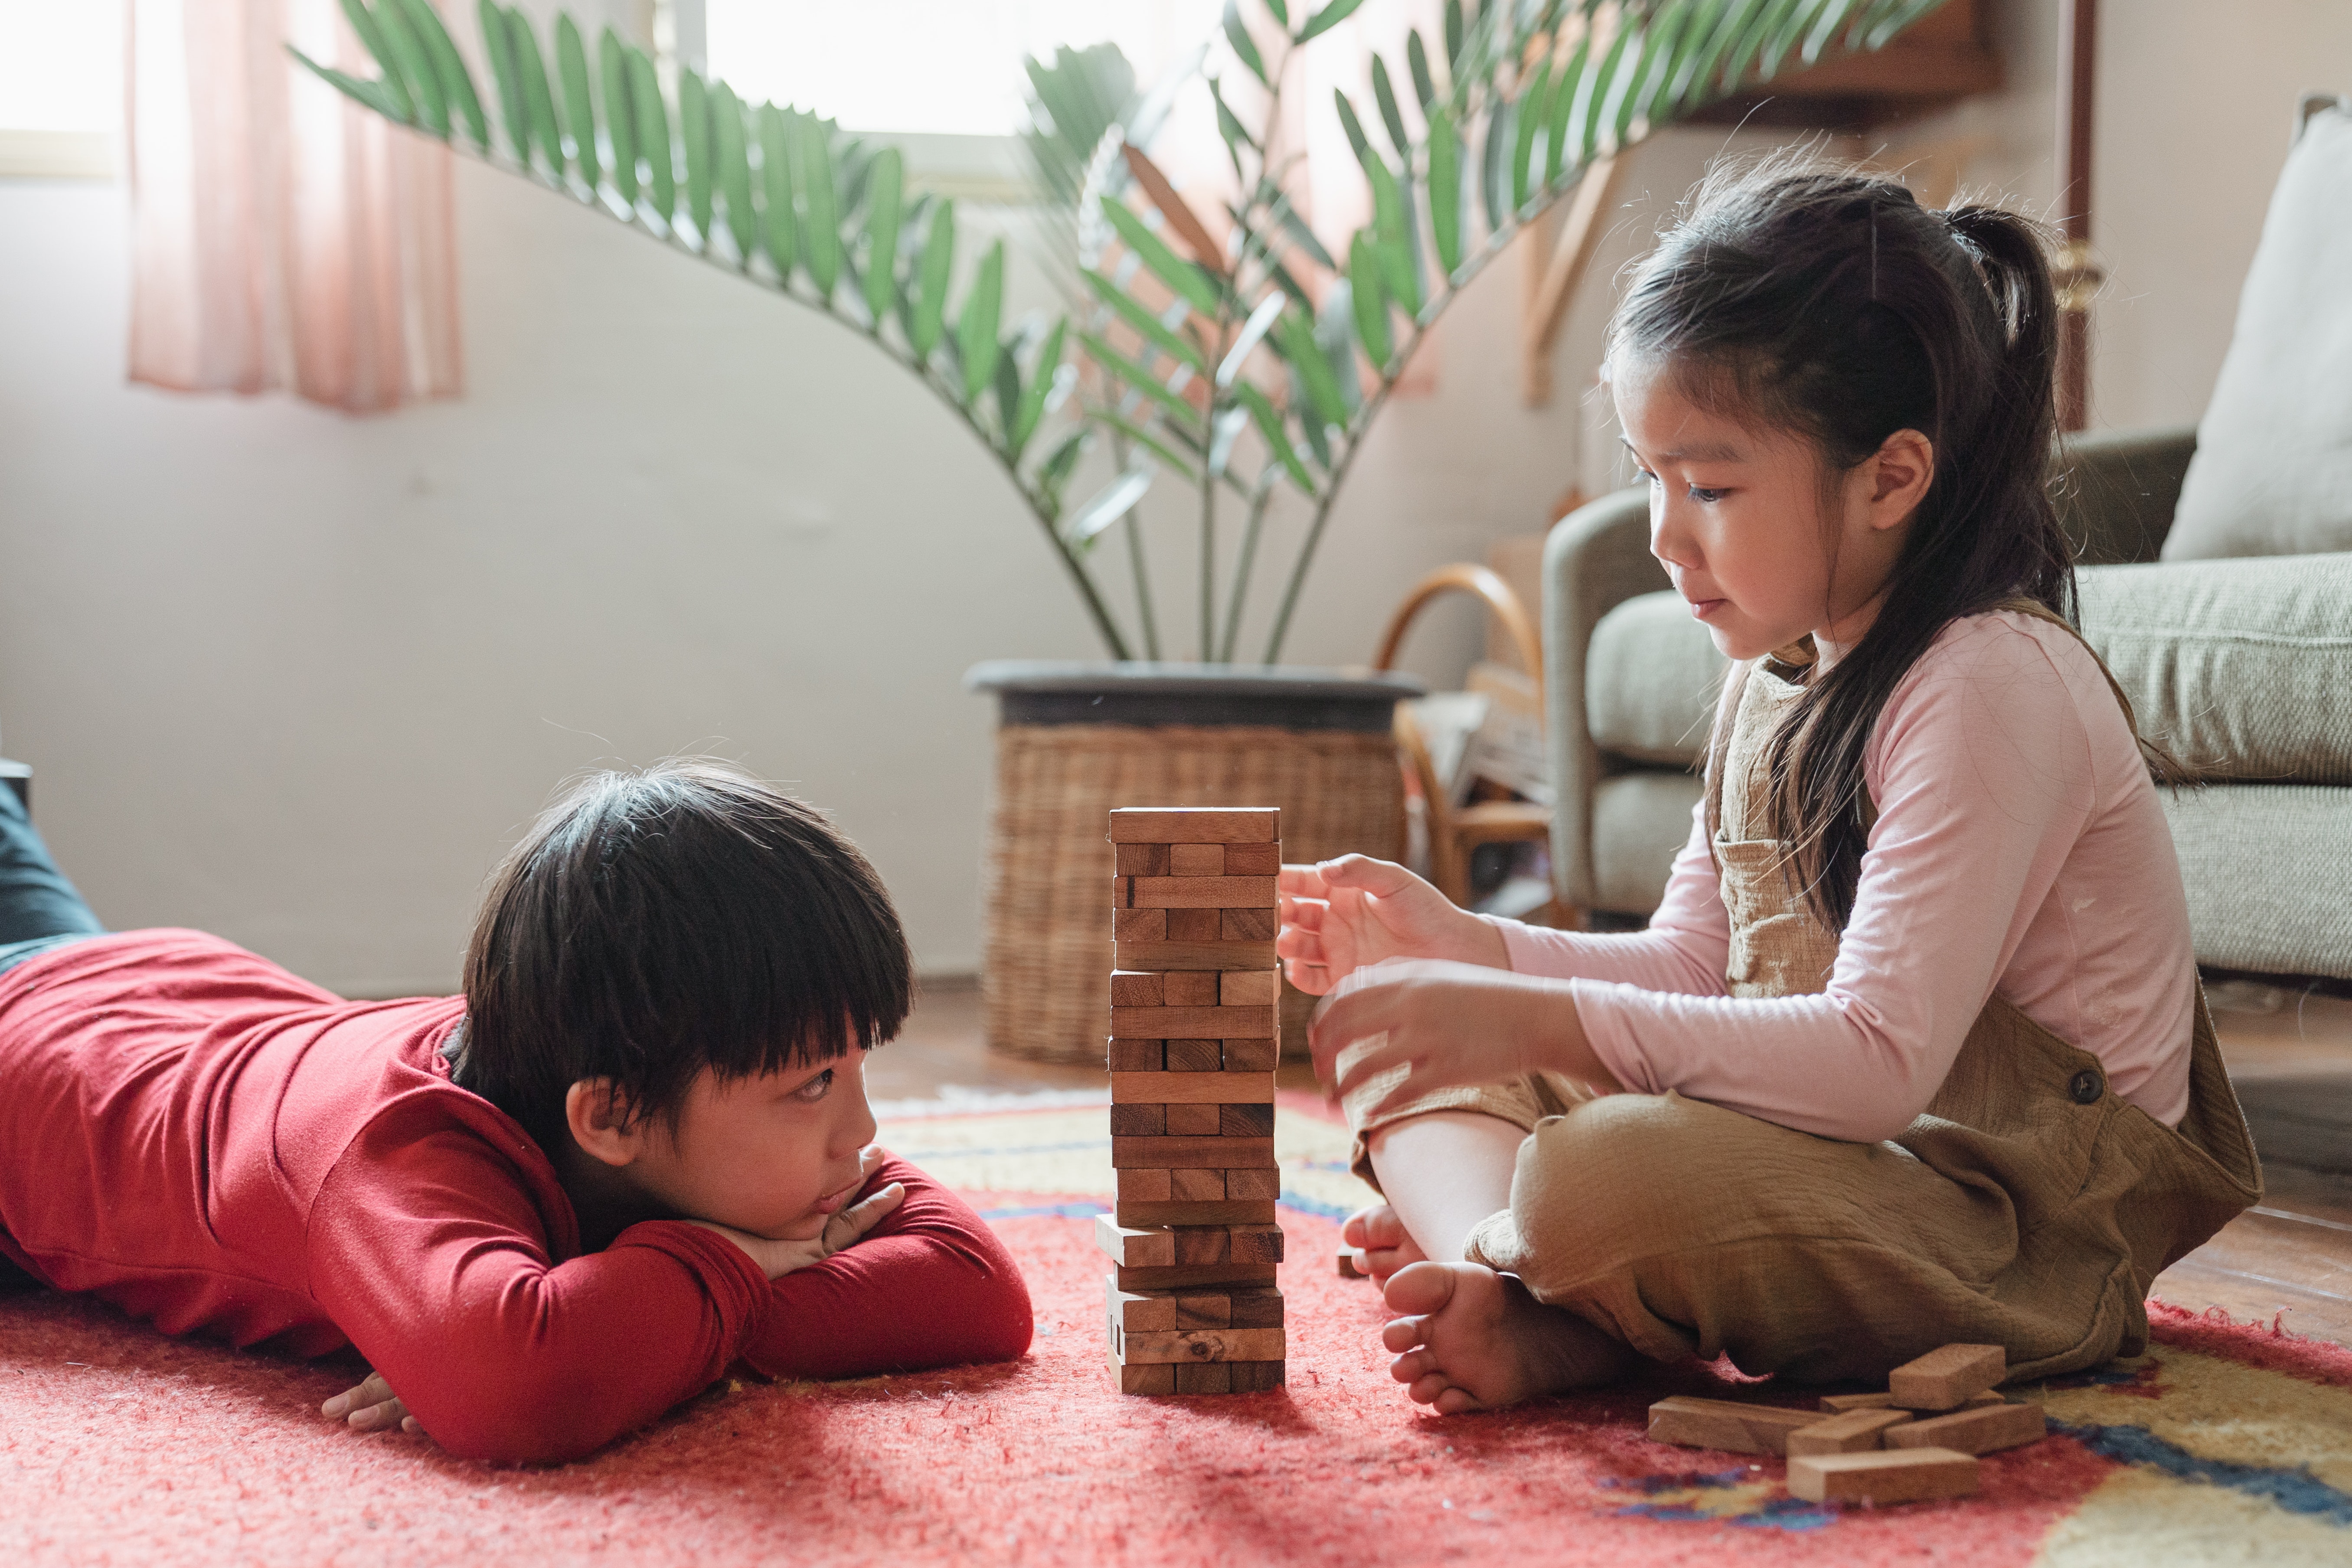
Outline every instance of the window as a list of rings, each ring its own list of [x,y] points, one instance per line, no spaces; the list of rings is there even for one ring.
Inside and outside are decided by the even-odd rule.
[[[112,178],[116,170],[115,146],[124,119],[122,5],[86,0],[70,4],[56,0],[0,0],[0,175]]]

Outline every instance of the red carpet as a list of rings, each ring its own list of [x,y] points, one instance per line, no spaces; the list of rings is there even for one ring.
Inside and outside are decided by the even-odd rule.
[[[1660,1447],[1642,1436],[1645,1404],[1710,1375],[1496,1415],[1441,1420],[1414,1414],[1386,1373],[1375,1290],[1331,1273],[1332,1223],[1289,1213],[1290,1389],[1265,1395],[1145,1401],[1114,1394],[1102,1366],[1100,1263],[1081,1217],[1047,1214],[996,1221],[1033,1283],[1044,1332],[1023,1363],[848,1384],[754,1386],[709,1394],[591,1461],[550,1471],[491,1471],[450,1459],[416,1438],[351,1436],[313,1413],[351,1379],[348,1366],[291,1363],[161,1337],[103,1309],[44,1295],[0,1299],[0,1562],[47,1563],[936,1563],[1223,1564],[1269,1562],[1624,1563],[1934,1561],[1974,1563],[2236,1560],[2264,1541],[2266,1561],[2352,1561],[2351,1354],[2254,1329],[2162,1315],[2159,1355],[2143,1366],[2045,1390],[2050,1414],[2074,1434],[1986,1461],[1980,1498],[1878,1512],[1825,1510],[1788,1499],[1779,1462]],[[1055,1205],[1051,1196],[982,1194],[983,1210]],[[2260,1407],[2269,1447],[2246,1450],[2242,1415]],[[2119,1475],[2140,1489],[2083,1512]]]

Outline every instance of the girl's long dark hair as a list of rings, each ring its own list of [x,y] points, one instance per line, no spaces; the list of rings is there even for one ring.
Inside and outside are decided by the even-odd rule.
[[[2025,599],[2072,626],[2075,616],[2072,554],[2048,489],[2057,310],[2040,226],[1992,206],[1924,210],[1903,185],[1848,170],[1785,160],[1709,176],[1685,218],[1638,270],[1611,324],[1610,360],[1666,366],[1680,392],[1713,413],[1806,436],[1824,457],[1824,500],[1895,430],[1918,429],[1934,444],[1934,477],[1915,514],[1880,612],[1857,645],[1808,684],[1769,741],[1768,808],[1772,837],[1790,847],[1790,869],[1816,919],[1837,932],[1851,914],[1870,819],[1863,759],[1878,715],[1905,675],[1950,620]],[[1708,833],[1719,832],[1722,765],[1744,666],[1727,688],[1711,745]]]

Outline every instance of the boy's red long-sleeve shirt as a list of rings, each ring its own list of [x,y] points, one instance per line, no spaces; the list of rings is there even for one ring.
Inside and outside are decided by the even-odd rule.
[[[1019,1356],[1032,1338],[1030,1300],[1010,1257],[971,1208],[904,1162],[889,1160],[873,1180],[906,1184],[904,1204],[863,1239],[819,1265],[770,1281],[739,1247],[679,1220],[638,1223],[599,1253],[581,1253],[574,1212],[546,1156],[510,1118],[452,1082],[439,1048],[464,1013],[461,997],[360,1005],[342,1000],[221,939],[168,929],[95,938],[53,951],[0,976],[0,1252],[55,1289],[96,1294],[173,1333],[206,1331],[244,1347],[266,1341],[304,1357],[356,1346],[436,1441],[457,1454],[489,1460],[559,1460],[588,1452],[698,1392],[739,1360],[770,1377],[838,1377]]]

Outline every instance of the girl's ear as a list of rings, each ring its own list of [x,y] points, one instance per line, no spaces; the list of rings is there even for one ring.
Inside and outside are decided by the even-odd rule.
[[[608,1078],[576,1080],[567,1091],[565,1109],[567,1124],[575,1142],[590,1156],[616,1169],[635,1163],[641,1153],[646,1124],[643,1120],[630,1125],[627,1102]]]
[[[1890,434],[1871,460],[1874,467],[1868,525],[1874,530],[1889,529],[1907,520],[1922,500],[1933,481],[1935,455],[1932,443],[1922,432],[1906,427]]]

